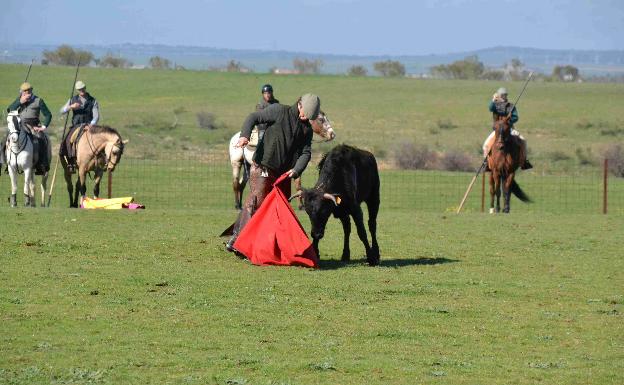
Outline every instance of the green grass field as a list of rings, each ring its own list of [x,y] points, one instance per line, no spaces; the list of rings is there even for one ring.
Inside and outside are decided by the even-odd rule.
[[[289,76],[188,71],[127,70],[92,68],[82,68],[79,76],[101,103],[102,123],[118,128],[123,137],[131,139],[126,156],[167,158],[169,154],[185,147],[193,151],[208,151],[218,157],[226,156],[227,141],[240,127],[247,114],[253,110],[260,97],[260,86],[268,82],[273,84],[278,99],[289,105],[304,92],[314,92],[321,96],[323,108],[334,122],[339,141],[370,149],[388,166],[392,167],[394,150],[398,144],[408,141],[429,146],[438,151],[457,150],[472,154],[477,166],[482,142],[490,132],[491,118],[487,106],[493,92],[501,85],[508,87],[512,101],[521,90],[522,82],[455,81],[333,76]],[[624,103],[624,84],[574,84],[533,82],[529,86],[518,107],[520,118],[517,128],[528,140],[532,160],[538,172],[571,171],[592,166],[582,166],[579,152],[598,162],[606,145],[623,141],[624,135],[624,121],[621,117],[621,107]],[[34,66],[29,80],[55,113],[68,97],[75,70],[68,67]],[[27,66],[0,65],[0,105],[9,105],[17,95],[17,90],[26,73]],[[222,128],[215,130],[199,129],[196,119],[197,112],[212,112]],[[50,131],[59,136],[64,122],[56,118]],[[173,111],[177,111],[178,126],[172,128],[176,116]]]
[[[340,225],[333,219],[321,244],[322,269],[255,267],[224,251],[216,234],[232,220],[232,210],[149,210],[138,212],[100,212],[60,209],[41,210],[0,209],[6,223],[0,243],[3,255],[0,267],[0,384],[94,383],[178,384],[386,384],[443,383],[466,384],[622,384],[624,359],[621,229],[624,224],[621,216],[583,215],[576,216],[517,214],[506,216],[462,215],[383,211],[379,221],[382,267],[371,268],[364,264],[362,246],[353,238],[353,262],[345,265],[338,260],[341,249]]]
[[[0,175],[0,214],[4,220],[0,237],[0,384],[537,384],[624,384],[624,284],[621,238],[624,221],[624,180],[609,179],[609,215],[602,215],[602,180],[598,153],[605,145],[622,142],[623,85],[532,83],[519,107],[522,125],[517,127],[528,137],[536,170],[518,175],[520,185],[536,202],[530,206],[513,199],[511,215],[481,215],[479,179],[462,215],[454,214],[472,173],[395,170],[392,163],[394,145],[410,140],[438,150],[457,149],[473,153],[477,162],[480,143],[490,129],[486,102],[499,83],[370,78],[191,72],[86,69],[81,76],[102,104],[103,123],[112,125],[132,141],[112,179],[114,196],[131,195],[148,207],[143,212],[68,210],[63,178],[57,179],[51,209],[7,208],[8,176]],[[367,267],[359,239],[352,233],[352,263],[341,263],[342,231],[339,221],[331,219],[321,245],[321,269],[256,267],[224,251],[219,233],[235,219],[225,144],[257,102],[260,85],[271,81],[279,99],[288,103],[307,90],[319,93],[342,142],[372,149],[381,160],[382,198],[379,225],[381,267]],[[34,66],[30,81],[55,112],[68,95],[73,69]],[[0,65],[0,105],[11,103],[27,67]],[[198,128],[194,116],[201,111],[214,113],[224,128],[208,131]],[[589,149],[596,163],[580,166],[576,148]],[[311,186],[317,176],[312,164],[304,175],[304,185]],[[314,144],[316,157],[334,144]],[[56,119],[51,133],[57,138],[64,122]],[[440,128],[439,119],[451,121],[455,128]],[[513,96],[522,84],[506,83]],[[306,214],[298,213],[305,229],[310,228]],[[171,127],[177,109],[179,125]]]

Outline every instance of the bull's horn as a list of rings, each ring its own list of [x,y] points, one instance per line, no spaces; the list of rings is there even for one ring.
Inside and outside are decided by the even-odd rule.
[[[300,190],[297,192],[288,199],[289,202],[296,198],[301,196],[302,195],[302,191]]]
[[[324,193],[323,196],[324,199],[328,199],[332,201],[337,206],[338,206],[340,202],[340,198],[335,196],[335,195],[327,193]]]
[[[122,142],[123,144],[127,144],[129,141],[129,139],[124,140]]]

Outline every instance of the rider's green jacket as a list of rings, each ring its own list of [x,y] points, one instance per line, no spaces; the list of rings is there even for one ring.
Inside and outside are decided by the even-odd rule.
[[[512,127],[519,119],[518,113],[516,107],[512,103],[506,102],[501,102],[497,103],[491,100],[489,106],[489,111],[493,113],[496,116],[504,116],[508,115],[511,109],[511,116],[509,122]]]
[[[25,104],[20,104],[20,96],[7,108],[7,113],[18,109],[21,121],[35,119],[39,121],[40,113],[44,118],[39,122],[46,127],[48,127],[52,119],[52,114],[43,100],[37,96],[33,95]]]
[[[251,113],[244,122],[241,131],[241,136],[249,139],[253,126],[259,124],[267,124],[267,129],[254,154],[254,162],[266,167],[279,174],[293,169],[297,175],[301,175],[311,158],[311,145],[313,132],[309,122],[300,120],[297,104],[290,106],[279,104],[273,104],[261,110]]]

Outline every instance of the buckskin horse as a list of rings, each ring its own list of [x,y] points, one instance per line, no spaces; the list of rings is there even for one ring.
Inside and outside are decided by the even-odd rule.
[[[61,157],[61,163],[64,169],[64,175],[69,195],[70,207],[79,207],[86,195],[86,176],[88,172],[94,171],[94,196],[96,199],[99,195],[99,188],[102,176],[105,171],[112,172],[120,161],[124,149],[124,145],[128,142],[123,140],[118,132],[113,127],[93,125],[84,128],[83,131],[75,140],[78,177],[76,181],[75,192],[72,183],[72,174],[68,170],[66,158]],[[80,193],[80,203],[78,199]]]
[[[517,136],[511,135],[511,128],[507,117],[502,117],[494,122],[495,138],[490,152],[488,156],[488,166],[491,171],[490,176],[490,192],[491,198],[490,213],[500,212],[500,206],[501,184],[503,189],[504,199],[504,204],[503,213],[509,213],[510,209],[510,197],[512,193],[523,202],[532,202],[515,181],[515,172],[525,160],[526,155],[522,150],[520,140]]]
[[[229,154],[232,167],[232,185],[234,193],[235,208],[240,210],[242,206],[242,202],[243,192],[246,185],[248,172],[248,165],[253,162],[253,158],[259,138],[257,129],[253,129],[250,142],[246,147],[242,148],[236,147],[241,132],[237,132],[231,139],[229,145]],[[324,112],[320,111],[318,117],[314,120],[310,121],[314,134],[321,138],[323,142],[328,142],[333,140],[336,136],[330,120]],[[300,178],[296,178],[295,185],[297,190],[301,190],[301,185]]]

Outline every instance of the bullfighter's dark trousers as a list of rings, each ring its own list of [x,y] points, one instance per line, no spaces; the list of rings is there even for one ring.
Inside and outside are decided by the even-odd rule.
[[[233,249],[233,246],[238,236],[247,223],[272,189],[273,184],[280,175],[277,174],[271,170],[255,164],[251,166],[249,181],[250,187],[250,192],[245,202],[234,227],[233,234],[227,244],[228,249]],[[278,186],[286,196],[290,196],[290,181],[286,181]]]

